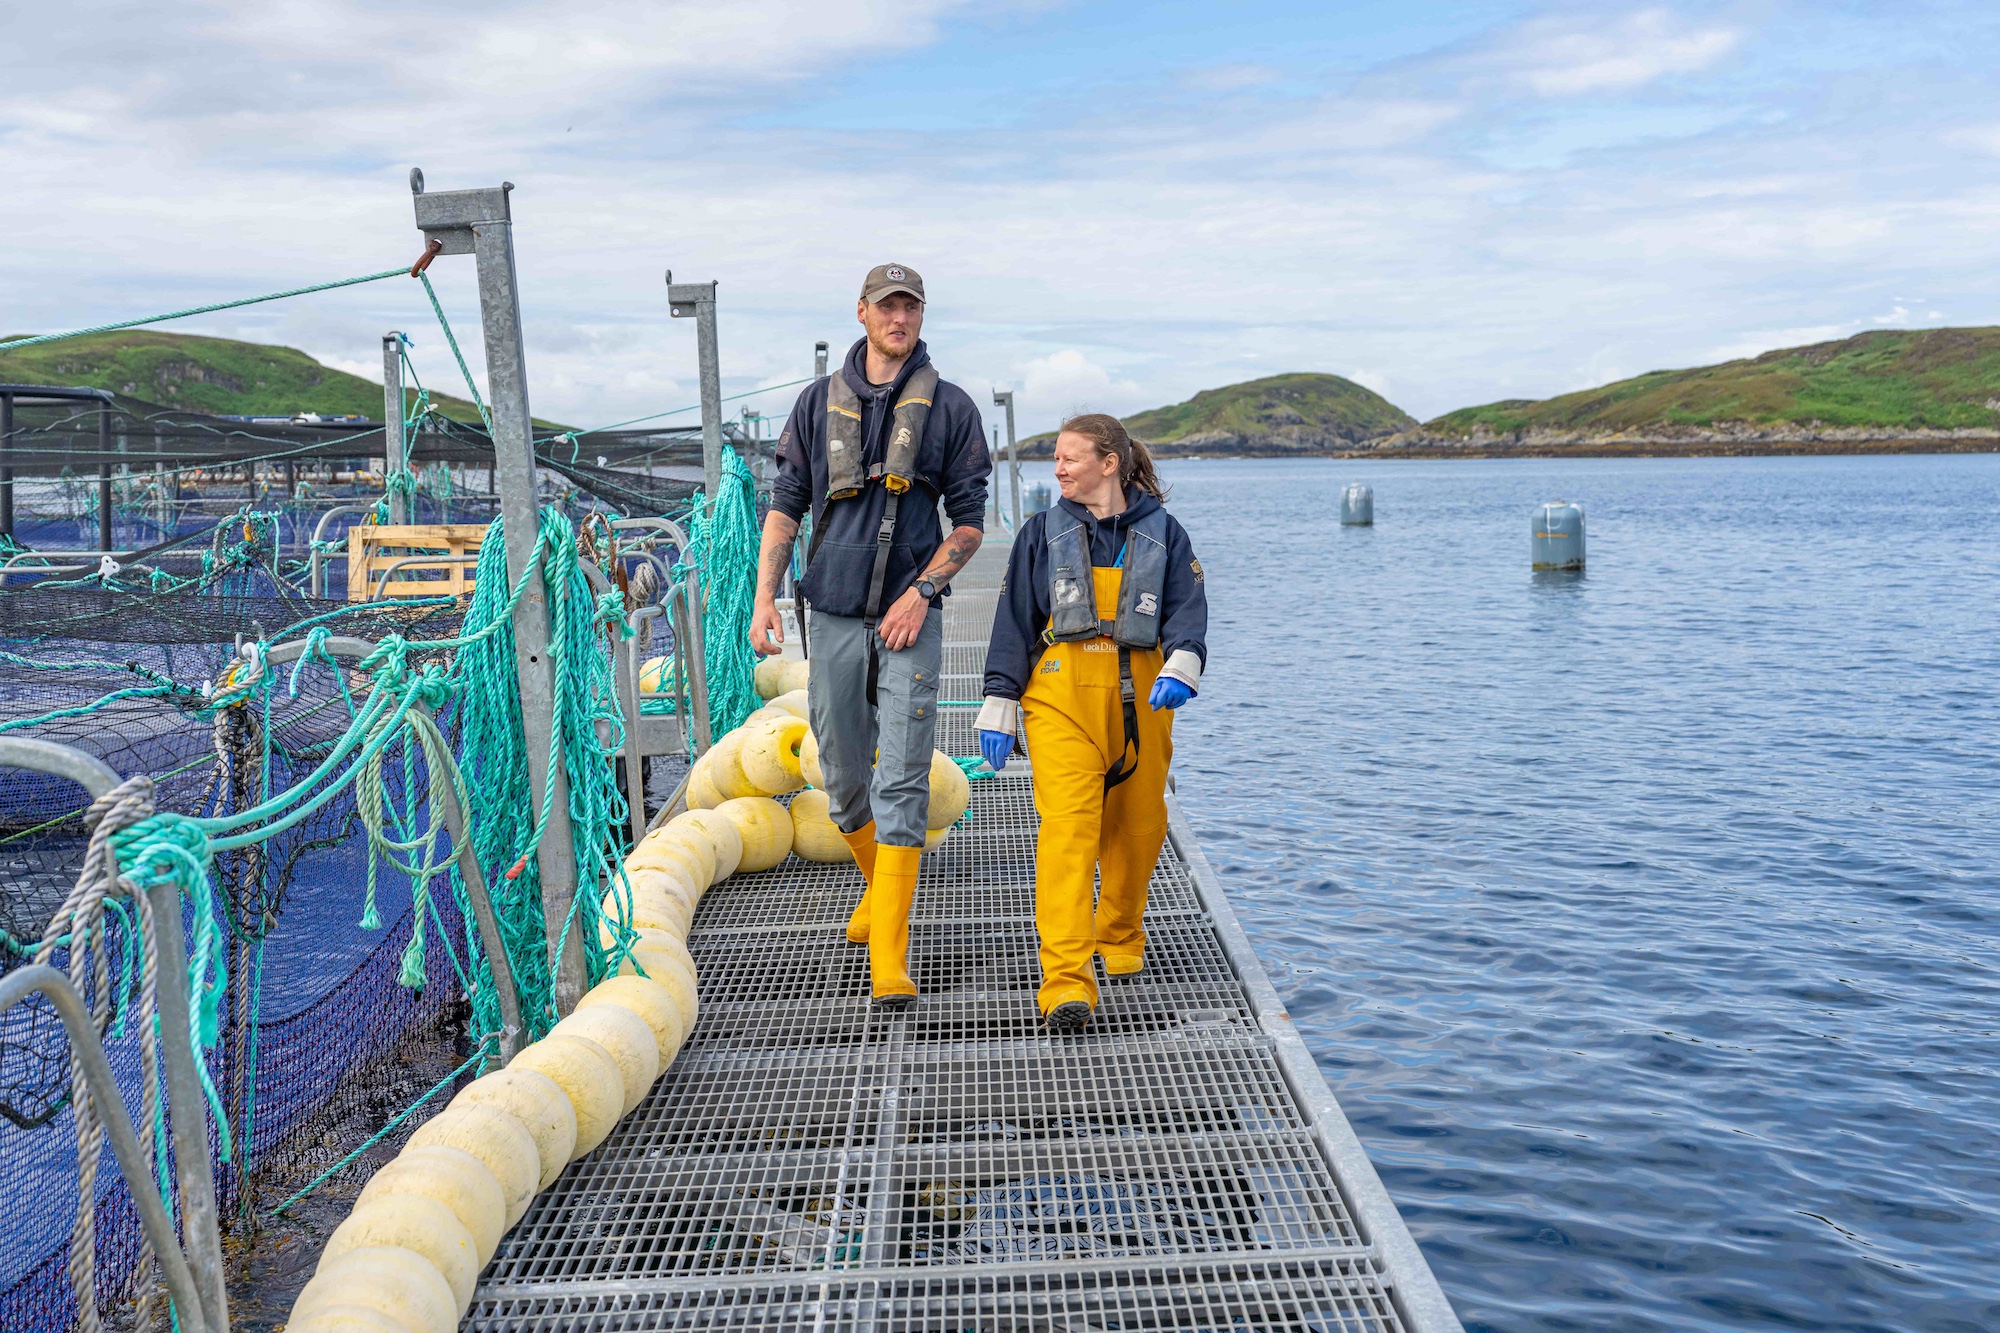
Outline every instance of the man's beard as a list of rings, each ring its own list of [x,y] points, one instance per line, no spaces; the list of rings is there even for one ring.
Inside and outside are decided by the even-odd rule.
[[[913,352],[917,338],[911,337],[906,345],[900,348],[888,343],[871,330],[867,332],[867,338],[871,349],[878,355],[887,360],[899,360],[908,356]]]

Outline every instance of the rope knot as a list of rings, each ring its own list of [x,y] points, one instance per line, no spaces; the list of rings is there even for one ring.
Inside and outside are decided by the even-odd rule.
[[[170,811],[149,814],[110,836],[110,844],[126,879],[142,887],[172,879],[190,887],[206,873],[213,860],[213,850],[207,833],[189,817]]]

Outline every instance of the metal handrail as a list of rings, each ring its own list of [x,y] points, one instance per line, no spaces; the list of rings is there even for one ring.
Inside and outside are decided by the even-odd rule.
[[[216,1326],[205,1316],[192,1273],[151,1174],[151,1164],[143,1152],[100,1039],[82,999],[66,976],[45,964],[31,964],[0,978],[0,1014],[38,993],[47,997],[57,1012],[93,1098],[115,1160],[127,1184],[142,1227],[157,1258],[170,1297],[185,1322],[212,1329]]]
[[[335,518],[353,514],[365,515],[373,509],[373,504],[354,504],[334,507],[324,512],[316,524],[309,546],[309,590],[314,597],[322,598],[326,597],[325,580],[325,569],[326,563],[320,543],[328,525]]]
[[[36,992],[47,995],[59,1013],[96,1102],[114,1154],[176,1303],[210,1333],[228,1333],[228,1316],[205,1106],[192,1044],[180,887],[169,879],[149,888],[158,946],[157,1018],[173,1152],[188,1246],[186,1255],[180,1248],[111,1071],[99,1037],[77,992],[59,972],[40,964],[22,968],[0,980],[0,1012]],[[43,772],[80,783],[96,800],[121,784],[117,774],[96,757],[53,742],[0,736],[0,765]]]
[[[516,987],[498,921],[469,832],[468,813],[461,808],[455,786],[447,782],[441,814],[456,849],[460,876],[473,910],[494,980],[495,996],[502,1020],[501,1049],[503,1060],[510,1061],[525,1045]],[[329,635],[320,645],[331,656],[366,658],[378,645],[361,638]],[[274,645],[264,652],[265,661],[274,667],[301,658],[311,644],[308,638]],[[419,700],[412,707],[429,715],[429,708]]]
[[[686,551],[688,544],[688,539],[684,530],[675,522],[665,518],[638,517],[612,520],[610,526],[615,530],[633,530],[648,528],[664,532],[680,550]]]

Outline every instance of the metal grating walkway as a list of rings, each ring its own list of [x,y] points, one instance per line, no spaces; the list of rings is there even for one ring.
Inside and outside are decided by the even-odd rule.
[[[700,968],[702,1018],[675,1065],[608,1141],[542,1194],[484,1276],[465,1328],[512,1331],[689,1329],[907,1331],[1108,1329],[1457,1330],[1458,1324],[1243,938],[1177,806],[1149,902],[1147,971],[1110,985],[1086,1036],[1050,1038],[1039,1027],[1033,901],[1034,813],[1030,780],[1019,760],[1001,777],[974,783],[970,823],[925,861],[912,923],[912,969],[924,999],[894,1019],[870,1008],[866,949],[846,943],[842,927],[862,887],[854,867],[801,864],[727,881],[703,900],[689,942]],[[943,698],[976,700],[992,597],[976,593],[949,601]],[[940,746],[976,755],[971,709],[943,712]]]

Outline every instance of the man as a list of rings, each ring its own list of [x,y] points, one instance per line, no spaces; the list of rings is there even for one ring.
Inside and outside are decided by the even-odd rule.
[[[884,264],[867,274],[856,309],[866,336],[851,348],[841,369],[801,393],[778,445],[772,509],[765,520],[751,642],[760,655],[780,652],[782,630],[774,599],[802,519],[810,508],[814,525],[802,590],[811,607],[809,709],[834,821],[853,850],[865,891],[847,926],[849,940],[869,944],[872,998],[887,1008],[906,1008],[918,994],[908,972],[908,920],[925,835],[942,645],[941,596],[981,543],[990,462],[978,409],[963,389],[939,379],[920,336],[926,302],[921,277],[906,265]],[[936,517],[940,501],[953,527],[947,539]]]

